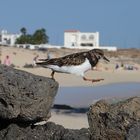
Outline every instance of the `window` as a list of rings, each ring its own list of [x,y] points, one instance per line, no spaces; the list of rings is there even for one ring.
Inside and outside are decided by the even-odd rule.
[[[89,40],[94,40],[94,35],[90,35],[89,38]]]
[[[90,47],[95,46],[91,43],[83,43],[79,44],[82,46],[86,46]]]
[[[81,38],[82,40],[86,40],[86,35],[82,35]]]

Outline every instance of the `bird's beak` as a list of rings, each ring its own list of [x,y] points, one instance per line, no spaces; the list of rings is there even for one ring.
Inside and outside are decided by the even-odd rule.
[[[109,60],[108,60],[104,55],[103,59],[109,62],[111,61]]]

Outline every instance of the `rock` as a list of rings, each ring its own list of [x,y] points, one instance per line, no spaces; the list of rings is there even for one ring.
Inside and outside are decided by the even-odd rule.
[[[132,128],[130,128],[126,137],[127,140],[140,140],[140,122],[136,123],[138,124],[132,124],[134,125],[130,127]]]
[[[14,69],[11,67],[0,65],[0,120],[6,120],[10,122],[8,123],[17,122],[27,122],[29,123],[33,121],[34,122],[46,119],[50,116],[50,110],[52,106],[54,99],[55,96],[58,89],[58,83],[53,80],[52,79],[34,75],[30,73]]]
[[[88,114],[89,127],[91,136],[91,140],[125,140],[128,136],[129,138],[129,140],[132,138],[130,138],[130,134],[134,133],[133,135],[135,136],[139,134],[135,134],[136,130],[138,130],[138,129],[140,125],[140,97],[134,97],[114,104],[111,104],[104,100],[98,102],[90,107]],[[133,128],[132,126],[134,126],[134,124],[138,124]],[[136,139],[131,139],[133,140],[135,140]],[[136,132],[140,133],[139,132],[139,131]]]
[[[62,140],[90,140],[89,130],[87,128],[83,128],[79,130],[75,130],[67,129],[65,130],[65,134],[63,135]]]
[[[26,127],[22,127],[15,124],[12,124],[10,125],[6,128],[0,131],[0,140],[89,140],[88,129],[74,130],[65,129],[64,127],[59,125],[55,125],[54,123],[48,122],[47,124],[40,126],[32,127],[30,126]]]

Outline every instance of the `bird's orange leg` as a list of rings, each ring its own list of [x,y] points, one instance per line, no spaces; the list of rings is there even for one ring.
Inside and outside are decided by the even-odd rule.
[[[103,80],[105,79],[89,79],[85,77],[83,77],[83,80],[87,81],[91,81],[93,83],[94,82],[98,82]]]
[[[54,73],[56,72],[52,71],[51,76],[53,80],[54,78]]]

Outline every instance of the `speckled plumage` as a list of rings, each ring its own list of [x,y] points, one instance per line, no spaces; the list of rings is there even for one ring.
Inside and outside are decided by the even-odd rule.
[[[106,60],[106,61],[110,61],[104,56],[104,52],[102,50],[98,49],[94,49],[92,50],[83,52],[75,53],[62,57],[58,58],[48,59],[41,59],[42,62],[39,62],[35,64],[48,68],[50,68],[52,71],[52,78],[54,78],[54,72],[70,73],[75,74],[82,76],[84,80],[88,80],[91,81],[91,80],[88,79],[84,77],[84,73],[90,69],[91,69],[96,66],[100,58],[102,58]],[[92,82],[94,82],[93,79],[92,79]]]

